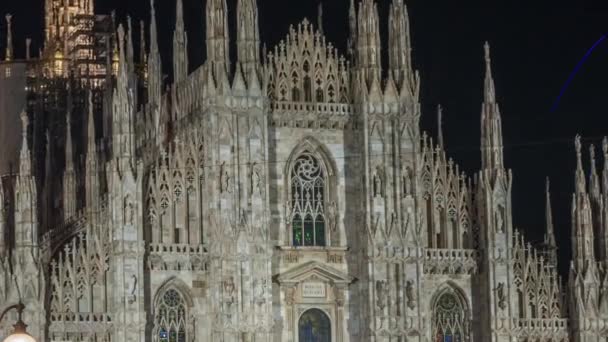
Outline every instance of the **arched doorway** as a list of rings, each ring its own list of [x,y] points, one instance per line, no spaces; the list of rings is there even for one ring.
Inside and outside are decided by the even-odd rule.
[[[318,309],[310,309],[303,314],[300,318],[298,326],[299,336],[299,342],[331,342],[331,323],[329,317],[322,311]]]

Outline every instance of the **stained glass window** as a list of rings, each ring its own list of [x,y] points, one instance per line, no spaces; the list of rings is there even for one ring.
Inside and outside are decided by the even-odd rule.
[[[299,342],[331,342],[331,324],[327,315],[322,311],[318,309],[312,309],[305,312],[301,317],[299,321]]]
[[[156,324],[156,341],[161,342],[186,342],[187,330],[187,308],[184,300],[180,293],[174,289],[168,289],[157,303],[155,320]]]
[[[293,234],[293,246],[326,246],[325,227],[325,191],[326,184],[324,172],[318,160],[312,155],[308,153],[303,153],[295,162],[291,174],[291,201],[292,211],[291,218]]]
[[[434,308],[433,318],[435,342],[463,342],[468,341],[467,334],[467,326],[465,319],[465,307],[457,295],[451,291],[444,293],[438,298]]]

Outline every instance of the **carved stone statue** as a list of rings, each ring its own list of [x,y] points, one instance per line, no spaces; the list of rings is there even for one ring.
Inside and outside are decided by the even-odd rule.
[[[338,211],[336,202],[332,201],[329,205],[327,209],[327,220],[329,227],[332,232],[335,232],[337,228],[338,215]]]
[[[506,301],[505,284],[503,283],[499,283],[496,289],[496,291],[498,302],[498,306],[501,310],[505,310],[506,308]]]
[[[388,285],[386,280],[379,280],[377,281],[376,282],[376,294],[377,300],[376,304],[379,310],[383,311],[387,304],[388,296]]]
[[[227,166],[225,161],[221,163],[220,170],[220,178],[219,182],[220,186],[220,193],[232,192],[231,191],[231,178],[228,171],[228,166]]]
[[[381,171],[381,167],[377,167],[376,171],[373,177],[373,193],[374,197],[383,197],[383,181]]]
[[[261,195],[262,193],[262,180],[260,167],[257,163],[253,162],[251,168],[251,194]]]
[[[137,283],[137,277],[136,275],[132,275],[131,290],[128,299],[129,304],[131,304],[135,303],[137,296],[136,297]]]
[[[225,301],[228,305],[228,306],[232,305],[235,301],[235,293],[236,287],[234,281],[234,276],[230,276],[224,281],[223,285],[224,289],[224,297]]]
[[[416,296],[414,292],[414,290],[413,281],[409,280],[406,283],[406,287],[405,291],[407,300],[407,305],[410,309],[414,309],[416,306]]]

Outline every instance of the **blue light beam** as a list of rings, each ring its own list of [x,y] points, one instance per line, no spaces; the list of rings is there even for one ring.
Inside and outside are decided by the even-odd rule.
[[[562,88],[558,97],[552,107],[550,112],[554,112],[557,108],[562,97],[570,84],[582,66],[589,57],[593,51],[601,42],[608,37],[604,34],[587,52],[583,58],[578,63],[566,82]]]

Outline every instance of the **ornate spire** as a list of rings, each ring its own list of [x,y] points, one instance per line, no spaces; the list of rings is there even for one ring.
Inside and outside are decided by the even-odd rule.
[[[92,91],[89,90],[87,96],[87,102],[88,116],[87,125],[88,129],[87,130],[87,159],[92,159],[96,161],[97,159],[96,154],[97,150],[96,143],[95,122],[94,115],[94,108],[92,96]]]
[[[128,76],[128,68],[126,64],[125,55],[124,39],[125,34],[123,26],[121,24],[118,29],[119,57],[119,70],[116,84],[113,95],[113,107],[112,111],[113,117],[112,138],[113,158],[131,159],[135,155],[134,118],[134,90],[130,86]]]
[[[76,211],[76,201],[75,203],[76,196],[75,175],[74,164],[73,145],[71,129],[71,107],[66,114],[66,135],[65,158],[65,168],[63,176],[63,210],[64,220],[67,221],[72,217],[73,217]]]
[[[586,193],[586,181],[582,161],[582,151],[581,136],[577,135],[575,138],[575,146],[577,162],[577,167],[575,175],[575,181],[576,193],[579,194]]]
[[[604,198],[604,202],[607,208],[608,208],[608,138],[606,137],[605,136],[602,142],[602,148],[604,160],[604,162],[602,174],[602,187]],[[606,222],[606,223],[608,227],[608,222]],[[608,215],[607,218],[608,220]]]
[[[550,189],[550,181],[547,176],[546,183],[546,225],[545,246],[547,247],[549,254],[549,259],[554,266],[557,262],[557,248],[554,229],[552,217],[552,211]]]
[[[188,48],[187,33],[186,35],[183,14],[183,4],[182,0],[177,0],[176,5],[176,24],[174,33],[173,46],[174,52],[173,57],[174,81],[178,83],[186,79],[188,72],[188,57],[187,52]]]
[[[4,17],[6,18],[7,26],[7,36],[5,60],[10,62],[13,58],[13,52],[12,31],[12,14],[8,14]]]
[[[127,39],[127,50],[126,55],[129,73],[129,75],[133,74],[134,72],[135,67],[134,62],[134,52],[133,41],[132,34],[133,36],[132,22],[130,17],[131,16],[127,17],[127,25],[128,30]]]
[[[356,51],[357,37],[357,14],[354,0],[350,0],[349,13],[349,28],[348,49],[348,53],[352,64],[355,64]]]
[[[229,33],[226,0],[208,0],[206,8],[206,25],[208,62],[214,67],[215,76],[218,81],[222,77],[218,72],[226,73],[229,69]]]
[[[150,37],[150,51],[148,61],[148,103],[155,103],[160,101],[162,90],[162,76],[161,63],[158,42],[157,27],[154,0],[151,0],[151,14]]]
[[[146,44],[145,29],[145,25],[143,20],[141,20],[140,23],[140,51],[139,63],[145,66],[147,65],[147,51]]]
[[[485,60],[486,72],[484,90],[484,102],[488,104],[496,102],[495,89],[495,85],[492,74],[491,58],[490,51],[490,46],[487,41],[484,46],[485,54]]]
[[[496,103],[494,82],[492,76],[490,50],[490,45],[486,42],[484,47],[485,49],[485,55],[486,71],[484,93],[484,102],[482,106],[481,131],[482,131],[481,145],[482,151],[482,168],[487,169],[504,169],[503,152],[502,121],[498,104]]]
[[[382,68],[381,63],[381,44],[379,24],[379,18],[377,4],[372,0],[363,0],[360,4],[358,23],[357,47],[358,53],[357,64],[364,74],[364,78],[369,86],[375,79],[378,83],[380,77]]]
[[[596,164],[595,147],[592,143],[589,148],[590,150],[590,173],[589,188],[589,192],[591,196],[592,201],[595,203],[599,202],[600,198],[601,190],[601,186],[598,174],[596,168]]]
[[[442,115],[443,117],[443,109],[440,103],[437,107],[437,114],[438,134],[438,143],[440,148],[443,149],[444,147],[443,126]]]
[[[239,0],[237,4],[237,36],[238,58],[240,64],[241,64],[245,77],[250,77],[251,71],[257,69],[260,62],[259,58],[260,54],[260,46],[259,25],[258,10],[256,0]]]
[[[411,89],[417,89],[415,74],[412,67],[410,26],[407,8],[402,0],[394,0],[390,8],[389,23],[389,56],[390,68],[399,87],[406,85]]]
[[[29,118],[27,113],[24,109],[21,114],[22,128],[22,144],[20,154],[20,163],[19,172],[20,176],[31,176],[31,160],[30,151],[28,143],[28,134]]]

